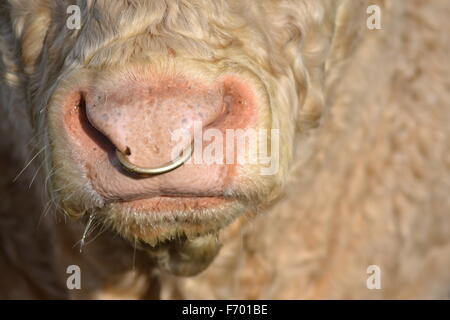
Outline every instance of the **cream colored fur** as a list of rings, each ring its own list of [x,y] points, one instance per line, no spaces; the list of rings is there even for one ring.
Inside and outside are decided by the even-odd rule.
[[[282,169],[271,183],[261,180],[261,193],[269,194],[270,206],[250,221],[245,216],[222,231],[220,237],[224,246],[216,259],[206,271],[192,278],[174,277],[161,272],[148,263],[143,253],[134,254],[131,246],[117,239],[111,230],[104,231],[81,255],[72,248],[83,229],[82,221],[55,224],[51,218],[44,218],[44,230],[54,237],[55,250],[44,260],[60,279],[33,276],[43,265],[28,265],[24,270],[33,286],[23,284],[23,294],[12,295],[5,285],[0,295],[8,297],[113,297],[152,297],[200,299],[223,298],[448,298],[450,289],[450,66],[447,62],[450,45],[445,32],[449,26],[450,6],[446,0],[373,1],[382,7],[382,30],[367,30],[366,23],[368,1],[351,0],[177,1],[96,1],[100,12],[108,14],[97,19],[111,19],[109,29],[101,29],[91,14],[80,32],[64,30],[66,1],[34,0],[3,0],[1,12],[0,54],[2,58],[1,113],[8,120],[1,124],[15,145],[15,156],[24,161],[59,138],[48,134],[46,109],[63,77],[78,68],[104,69],[166,54],[173,50],[186,59],[194,57],[201,61],[224,61],[244,66],[265,84],[259,94],[267,96],[273,109],[272,127],[282,128]],[[89,276],[82,292],[64,292],[64,267],[70,263],[79,263]],[[57,203],[72,198],[93,201],[82,178],[69,169],[59,179],[72,181],[76,187],[55,194]],[[382,290],[369,290],[366,286],[368,265],[379,265],[382,271]],[[51,151],[46,148],[42,181],[64,162],[51,163]],[[12,203],[3,214],[28,225],[26,213],[13,215],[18,204]],[[95,1],[78,1],[86,17]],[[5,263],[3,268],[13,274],[19,268]],[[27,243],[32,247],[32,235],[25,236],[21,248]],[[58,288],[54,290],[29,290],[40,286]],[[0,221],[0,232],[14,238],[14,233],[4,231]],[[11,254],[4,254],[4,261],[12,261]],[[132,272],[130,261],[137,261]],[[6,151],[13,147],[4,143]]]

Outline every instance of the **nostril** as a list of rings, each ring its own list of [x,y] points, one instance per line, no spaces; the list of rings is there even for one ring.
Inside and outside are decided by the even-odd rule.
[[[78,143],[86,147],[90,147],[94,151],[98,149],[108,152],[114,151],[114,147],[107,137],[92,125],[88,118],[86,110],[86,101],[82,93],[77,93],[75,97],[69,97],[66,107],[65,125],[74,140]]]
[[[131,155],[131,151],[129,147],[127,145],[124,153],[124,154],[128,156],[130,156]]]

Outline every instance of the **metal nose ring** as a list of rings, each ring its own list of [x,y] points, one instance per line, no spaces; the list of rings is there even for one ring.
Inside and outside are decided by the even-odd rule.
[[[179,167],[183,164],[190,159],[193,153],[193,142],[188,148],[182,151],[179,157],[159,167],[149,168],[145,168],[135,165],[128,161],[123,153],[116,149],[116,155],[120,163],[123,168],[130,172],[139,174],[144,175],[156,175],[169,172]]]

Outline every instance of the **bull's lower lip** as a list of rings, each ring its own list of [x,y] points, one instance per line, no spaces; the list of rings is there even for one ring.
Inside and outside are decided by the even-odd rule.
[[[191,238],[216,233],[244,213],[248,205],[244,202],[235,198],[218,196],[169,196],[157,196],[144,199],[124,201],[114,201],[96,211],[96,215],[110,225],[123,236],[132,242],[139,241],[154,246],[160,243],[183,237]]]
[[[176,212],[188,210],[192,211],[215,208],[233,200],[220,196],[157,196],[148,198],[128,201],[121,201],[116,203],[126,208],[133,209],[134,212],[143,213],[172,212]]]

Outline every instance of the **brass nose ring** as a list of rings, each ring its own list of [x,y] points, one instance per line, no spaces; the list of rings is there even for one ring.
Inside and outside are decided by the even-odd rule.
[[[140,167],[128,161],[123,153],[116,149],[116,156],[120,163],[123,168],[130,172],[139,174],[144,175],[156,175],[169,172],[179,167],[183,164],[190,159],[193,153],[193,142],[189,147],[182,151],[179,157],[159,167],[149,168]]]

